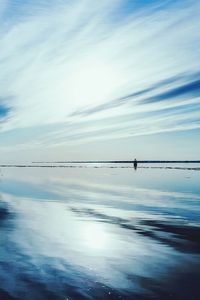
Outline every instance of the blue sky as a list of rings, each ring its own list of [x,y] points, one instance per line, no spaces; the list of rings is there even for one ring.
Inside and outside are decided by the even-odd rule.
[[[2,0],[0,4],[0,51],[0,153],[2,162],[27,161],[42,159],[131,159],[134,155],[140,159],[199,159],[198,154],[200,146],[200,36],[199,1],[186,0],[178,1],[146,1],[104,0],[100,1],[84,0],[79,1],[61,0],[31,0],[27,1],[15,0]]]

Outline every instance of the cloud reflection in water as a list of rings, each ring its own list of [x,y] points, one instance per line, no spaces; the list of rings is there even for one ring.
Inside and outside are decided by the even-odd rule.
[[[182,173],[176,169],[175,175],[165,170],[143,170],[143,180],[138,181],[140,174],[127,170],[116,170],[115,176],[105,174],[103,170],[30,170],[20,170],[17,177],[14,172],[7,171],[0,184],[3,191],[1,196],[0,209],[0,294],[3,299],[115,299],[196,299],[199,295],[198,282],[200,278],[199,266],[200,238],[200,230],[198,217],[199,199],[199,192],[183,192],[176,190],[171,184],[171,190],[161,187],[162,176],[177,177],[177,182]],[[157,176],[156,172],[160,172],[160,180],[157,184],[159,188],[147,188],[142,181],[149,179],[150,184],[153,176]],[[198,175],[194,174],[192,178],[193,186]],[[20,194],[15,188],[20,186]],[[31,186],[28,193],[27,186]],[[181,283],[184,282],[184,289]]]

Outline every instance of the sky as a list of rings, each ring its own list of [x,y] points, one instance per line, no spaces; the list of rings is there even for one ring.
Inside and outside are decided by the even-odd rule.
[[[97,0],[0,0],[0,159],[0,163],[28,162],[40,160],[127,159],[200,159],[200,17],[200,2],[195,0],[151,0]]]

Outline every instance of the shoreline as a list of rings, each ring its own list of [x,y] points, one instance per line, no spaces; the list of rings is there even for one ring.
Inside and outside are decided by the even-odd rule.
[[[73,168],[77,169],[81,168],[94,169],[134,169],[134,167],[132,166],[85,166],[81,165],[77,166],[71,165],[33,165],[15,164],[2,164],[4,165],[0,165],[0,168]],[[137,169],[158,169],[177,170],[187,170],[200,171],[200,167],[182,167],[162,166],[138,166]]]

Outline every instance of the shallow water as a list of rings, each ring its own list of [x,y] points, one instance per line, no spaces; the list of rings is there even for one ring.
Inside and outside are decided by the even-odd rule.
[[[36,300],[51,299],[165,299],[200,299],[200,222],[199,210],[200,206],[200,173],[193,170],[176,169],[140,168],[136,171],[131,168],[90,168],[81,169],[39,168],[1,168],[0,174],[0,299]]]

